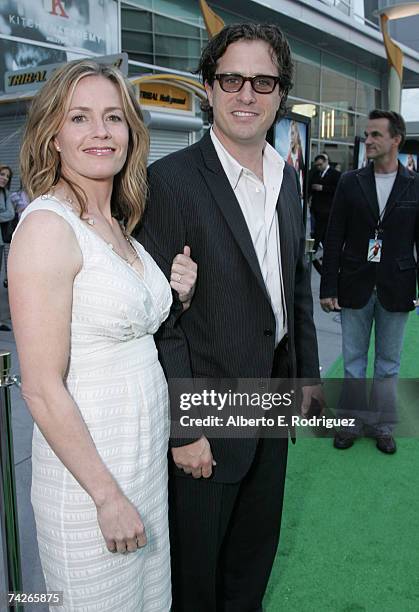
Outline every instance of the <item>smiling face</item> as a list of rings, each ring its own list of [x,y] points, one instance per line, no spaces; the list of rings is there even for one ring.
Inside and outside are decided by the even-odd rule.
[[[124,114],[121,96],[118,86],[110,80],[102,76],[88,76],[81,79],[75,88],[63,125],[54,139],[54,143],[61,156],[62,174],[80,185],[85,179],[101,180],[111,180],[122,168],[126,160],[129,138],[129,129]]]
[[[389,127],[389,120],[386,118],[375,119],[369,120],[365,132],[366,157],[375,161],[384,161],[397,158],[401,136],[399,135],[393,137],[390,132]]]
[[[0,188],[6,188],[9,182],[10,178],[10,172],[8,168],[2,168],[0,171]]]
[[[231,145],[238,146],[263,145],[267,131],[273,123],[280,104],[281,97],[278,84],[272,93],[268,94],[257,93],[253,90],[249,81],[245,82],[241,90],[235,93],[224,92],[221,88],[219,83],[216,79],[212,86],[206,82],[205,86],[209,102],[213,109],[214,120],[213,127],[217,136],[225,146]],[[272,58],[272,50],[269,44],[260,40],[241,40],[229,45],[217,64],[216,74],[233,73],[248,76],[263,75],[278,76],[278,69]]]

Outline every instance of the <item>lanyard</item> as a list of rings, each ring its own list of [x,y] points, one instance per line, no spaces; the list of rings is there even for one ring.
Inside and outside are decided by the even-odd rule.
[[[381,229],[383,219],[385,214],[389,199],[389,197],[383,209],[379,215],[378,223],[377,224],[375,230],[375,239],[376,241],[378,237],[382,232],[382,227]]]
[[[387,199],[386,203],[383,209],[379,214],[379,218],[375,229],[375,239],[376,241],[378,237],[382,232],[382,222],[389,202],[390,196],[393,190],[395,182],[396,182],[397,178],[397,174],[396,172],[392,185],[392,187],[388,196]],[[378,197],[378,189],[376,184],[377,195]]]

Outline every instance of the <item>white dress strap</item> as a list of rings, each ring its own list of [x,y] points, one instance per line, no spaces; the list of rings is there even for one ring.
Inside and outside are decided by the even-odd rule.
[[[49,195],[43,195],[32,201],[23,211],[21,217],[13,235],[14,236],[21,224],[28,215],[35,211],[43,210],[50,211],[55,213],[67,221],[72,228],[82,250],[86,243],[87,235],[77,214],[70,206],[65,204],[53,196]]]

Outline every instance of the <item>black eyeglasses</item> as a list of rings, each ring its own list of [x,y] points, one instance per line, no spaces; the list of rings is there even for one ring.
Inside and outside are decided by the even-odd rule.
[[[276,86],[279,81],[279,77],[267,75],[258,75],[251,77],[246,77],[242,75],[233,73],[226,73],[222,74],[216,74],[214,78],[218,81],[222,90],[228,93],[236,93],[240,91],[246,81],[249,81],[253,90],[257,93],[264,94],[269,94],[273,92]]]

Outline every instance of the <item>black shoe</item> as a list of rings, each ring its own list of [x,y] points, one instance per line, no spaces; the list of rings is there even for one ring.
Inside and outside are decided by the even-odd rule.
[[[354,435],[354,434],[343,432],[344,431],[335,433],[334,442],[334,447],[338,449],[347,449],[353,446],[354,443],[357,436]]]
[[[376,447],[382,452],[388,454],[394,454],[397,449],[395,441],[392,436],[388,435],[389,436],[376,436]]]
[[[8,288],[8,279],[4,279],[3,284],[4,288]]]
[[[11,330],[12,329],[8,326],[4,324],[1,324],[0,327],[0,331],[6,331],[10,332]]]

